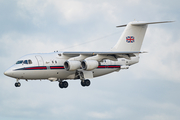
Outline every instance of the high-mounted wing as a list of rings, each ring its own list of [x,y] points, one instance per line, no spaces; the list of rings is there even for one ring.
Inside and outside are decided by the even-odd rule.
[[[112,60],[117,61],[117,58],[123,58],[130,59],[130,57],[133,57],[137,55],[135,54],[139,54],[143,52],[135,51],[133,52],[63,52],[62,54],[69,57],[70,58],[81,56],[86,56],[82,58],[84,59],[80,59],[82,60],[89,57],[94,57],[94,58],[98,60],[99,61],[101,61],[103,59],[108,59]],[[94,56],[99,56],[99,57],[97,57],[95,58],[96,57]],[[101,57],[102,58],[98,58],[100,57]]]

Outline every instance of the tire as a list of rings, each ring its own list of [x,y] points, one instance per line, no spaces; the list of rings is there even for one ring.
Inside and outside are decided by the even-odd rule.
[[[85,86],[89,86],[91,84],[90,80],[86,79],[88,80],[83,81],[85,82]]]
[[[67,88],[68,87],[68,83],[69,82],[65,81],[62,83],[64,88]]]
[[[15,83],[15,87],[18,87],[18,83]]]
[[[82,81],[81,81],[81,84],[84,88],[86,86],[85,84],[85,80],[84,82]]]
[[[15,87],[20,87],[21,85],[21,83],[20,82],[16,82],[15,85]]]
[[[62,88],[63,88],[63,86],[62,82],[59,82],[59,87]]]
[[[22,86],[21,85],[20,81],[19,83],[18,81],[18,87]]]

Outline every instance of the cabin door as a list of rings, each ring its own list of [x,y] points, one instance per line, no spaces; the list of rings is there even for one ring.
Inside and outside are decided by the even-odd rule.
[[[38,64],[38,66],[44,66],[44,62],[42,57],[40,56],[35,56],[37,60]]]

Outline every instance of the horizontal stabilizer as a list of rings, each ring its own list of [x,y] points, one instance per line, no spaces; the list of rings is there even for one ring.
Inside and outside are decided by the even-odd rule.
[[[126,27],[127,25],[126,23],[125,25],[120,25],[115,27]]]
[[[155,24],[164,23],[175,22],[173,21],[163,21],[159,22],[134,22],[136,23],[132,22],[131,25],[137,26],[142,25]]]
[[[130,25],[137,26],[143,25],[154,24],[164,23],[175,22],[173,21],[167,21],[153,22],[146,22],[142,21],[144,22],[138,21],[134,21],[130,23],[132,24]],[[124,24],[124,25],[115,26],[118,27],[126,27],[127,25],[128,24]]]

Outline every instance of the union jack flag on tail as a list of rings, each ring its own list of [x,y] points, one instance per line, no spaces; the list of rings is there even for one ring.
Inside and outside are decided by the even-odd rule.
[[[126,42],[129,43],[133,43],[134,41],[134,36],[127,36],[126,38]]]

